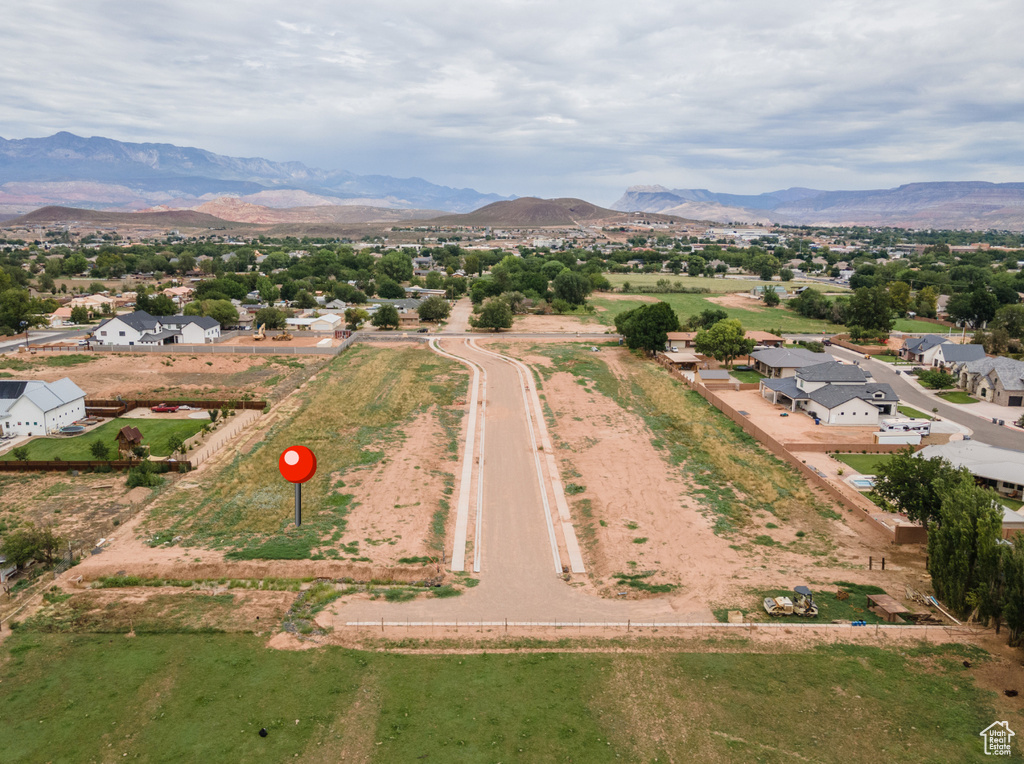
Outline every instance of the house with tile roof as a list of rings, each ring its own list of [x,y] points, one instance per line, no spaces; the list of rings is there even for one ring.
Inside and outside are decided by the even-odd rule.
[[[969,393],[983,400],[1009,407],[1024,407],[1024,362],[999,356],[986,357],[960,364],[958,368],[959,378],[959,386]]]
[[[153,316],[143,310],[116,316],[101,323],[93,332],[93,340],[100,345],[129,346],[141,345],[148,346],[179,343],[188,344],[203,344],[214,341],[221,336],[221,328],[220,323],[210,317],[177,315],[173,316]]]
[[[42,435],[52,433],[85,417],[85,393],[68,377],[51,383],[37,380],[0,380],[0,429],[3,435]]]
[[[834,360],[798,368],[791,377],[760,380],[760,392],[763,398],[770,399],[773,404],[788,403],[791,411],[804,411],[822,423],[829,425],[843,425],[878,426],[881,419],[895,414],[900,400],[889,384],[874,382],[869,374],[858,366],[845,364]]]

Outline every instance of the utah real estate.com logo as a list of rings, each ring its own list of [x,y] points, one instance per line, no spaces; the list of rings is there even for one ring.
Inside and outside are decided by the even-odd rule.
[[[999,721],[990,725],[979,734],[984,738],[984,753],[987,755],[996,755],[998,756],[1011,754],[1011,738],[1016,734],[1010,729],[1007,721]]]

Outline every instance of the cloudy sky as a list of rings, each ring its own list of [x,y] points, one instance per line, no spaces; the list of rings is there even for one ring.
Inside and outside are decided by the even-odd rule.
[[[43,137],[59,130],[131,141],[169,142],[235,156],[254,156],[369,174],[423,177],[433,182],[504,194],[581,197],[607,205],[634,183],[752,194],[797,185],[829,189],[878,188],[925,180],[1024,181],[1024,9],[1019,0],[706,0],[702,2],[574,0],[393,0],[388,2],[221,0],[6,0],[0,20],[0,137]]]

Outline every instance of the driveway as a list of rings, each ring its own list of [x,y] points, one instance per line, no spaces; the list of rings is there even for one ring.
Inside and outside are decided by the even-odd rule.
[[[410,621],[551,621],[618,622],[658,618],[698,622],[712,620],[711,612],[675,613],[666,600],[612,602],[576,590],[553,571],[552,549],[533,447],[522,384],[514,366],[490,353],[485,353],[458,340],[444,340],[443,350],[471,361],[486,371],[486,452],[484,460],[480,584],[454,599],[418,599],[404,604],[361,600],[338,605],[333,626],[341,628],[353,622]],[[551,512],[557,514],[551,501]]]

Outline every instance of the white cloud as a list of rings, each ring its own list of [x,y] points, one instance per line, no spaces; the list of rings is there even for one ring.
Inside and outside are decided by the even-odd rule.
[[[608,203],[631,181],[752,193],[791,185],[837,188],[876,187],[914,180],[1019,180],[1024,156],[1023,14],[1012,0],[984,0],[970,4],[945,0],[848,0],[836,2],[733,0],[729,2],[450,2],[441,6],[416,0],[364,3],[166,0],[160,3],[11,0],[0,20],[5,47],[0,57],[0,135],[9,138],[45,135],[60,129],[121,139],[165,141],[236,155],[257,155],[332,168],[407,176],[504,193],[581,196]]]

